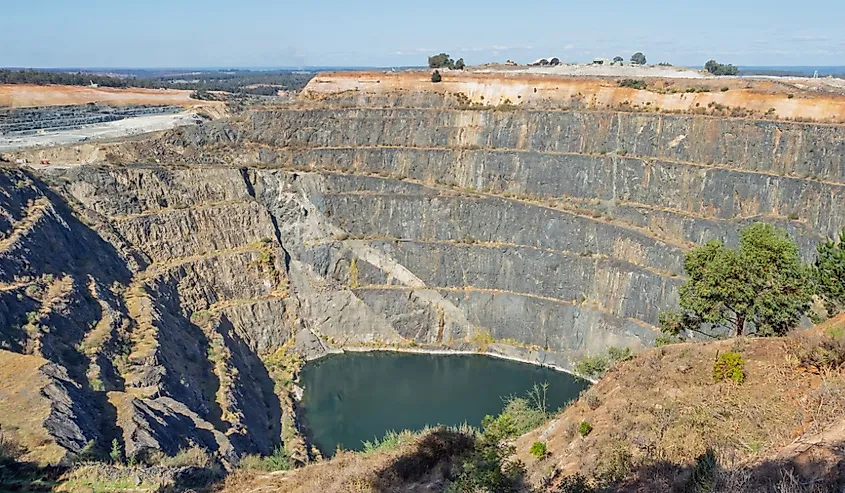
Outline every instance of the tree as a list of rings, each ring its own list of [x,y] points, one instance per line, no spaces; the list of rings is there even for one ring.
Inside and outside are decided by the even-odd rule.
[[[648,62],[645,56],[642,52],[638,52],[631,56],[631,63],[639,65],[644,65]]]
[[[709,60],[704,67],[709,73],[719,76],[724,75],[737,75],[739,71],[738,67],[730,64],[721,64],[714,60]]]
[[[840,233],[838,243],[831,239],[817,246],[818,255],[814,265],[814,277],[819,295],[824,299],[825,307],[829,315],[834,315],[845,308],[845,227]]]
[[[615,56],[613,60],[614,63],[621,63],[624,61],[623,57],[619,56]]]
[[[455,62],[454,67],[455,69],[460,70],[464,70],[465,68],[465,63],[463,59],[464,58],[460,58]]]
[[[690,279],[680,288],[680,310],[661,313],[660,320],[663,331],[671,335],[678,335],[685,330],[704,333],[706,328],[731,328],[737,336],[745,333],[752,326],[756,334],[766,336],[783,335],[796,326],[809,309],[814,293],[810,268],[800,260],[798,248],[787,232],[764,223],[756,223],[740,231],[740,243],[738,249],[728,249],[722,241],[714,240],[687,253],[684,262],[684,269]]]
[[[432,68],[448,68],[452,69],[455,68],[455,62],[450,58],[448,54],[444,53],[440,53],[439,55],[430,56],[428,59],[429,67]]]
[[[437,70],[436,70],[432,73],[431,78],[432,83],[437,83],[441,82],[442,78],[441,73]]]

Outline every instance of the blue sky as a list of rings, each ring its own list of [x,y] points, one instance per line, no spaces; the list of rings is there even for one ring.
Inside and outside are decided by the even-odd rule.
[[[569,1],[436,0],[396,1],[364,0],[201,0],[0,0],[0,66],[55,67],[266,67],[312,65],[375,66],[424,65],[427,56],[444,50],[473,64],[510,59],[524,63],[543,56],[557,56],[566,61],[585,61],[597,57],[629,56],[636,51],[644,51],[650,63],[669,62],[678,65],[701,65],[710,58],[741,65],[845,65],[845,0],[766,0],[651,1],[611,0]]]

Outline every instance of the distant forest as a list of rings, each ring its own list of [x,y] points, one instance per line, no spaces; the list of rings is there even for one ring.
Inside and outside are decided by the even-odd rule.
[[[260,71],[238,70],[216,71],[198,71],[187,73],[175,73],[145,77],[128,76],[124,77],[78,72],[74,73],[30,70],[14,70],[2,69],[0,73],[0,84],[27,84],[46,85],[50,84],[84,86],[92,83],[104,87],[127,88],[125,87],[179,89],[199,91],[223,91],[233,93],[274,96],[278,90],[301,90],[313,77],[315,72],[297,71]]]

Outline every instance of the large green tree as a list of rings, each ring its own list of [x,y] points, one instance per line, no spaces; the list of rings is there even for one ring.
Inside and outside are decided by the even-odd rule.
[[[455,69],[455,62],[448,54],[444,53],[439,53],[441,54],[431,56],[428,58],[429,68],[446,68]]]
[[[808,312],[814,292],[810,267],[802,262],[798,248],[787,232],[764,223],[756,223],[741,230],[739,246],[735,249],[727,248],[722,241],[712,241],[687,253],[684,263],[684,269],[690,279],[680,288],[680,310],[662,313],[660,319],[663,331],[675,336],[684,330],[703,331],[707,328],[730,328],[738,336],[753,330],[758,335],[783,335],[798,324],[802,316]]]
[[[648,62],[645,56],[642,52],[638,52],[631,56],[631,63],[638,65],[644,65]]]
[[[818,255],[814,267],[814,276],[817,284],[818,294],[823,298],[828,315],[834,315],[845,308],[845,228],[840,233],[838,244],[832,239],[818,245],[817,249]]]

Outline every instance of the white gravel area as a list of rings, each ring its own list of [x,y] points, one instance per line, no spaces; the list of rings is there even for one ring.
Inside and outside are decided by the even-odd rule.
[[[200,119],[196,113],[177,113],[179,114],[154,115],[131,118],[101,124],[86,126],[75,130],[46,131],[37,134],[22,136],[8,136],[0,135],[0,151],[9,151],[41,147],[49,147],[89,141],[95,141],[111,139],[170,129],[179,126],[189,125],[197,123]]]

